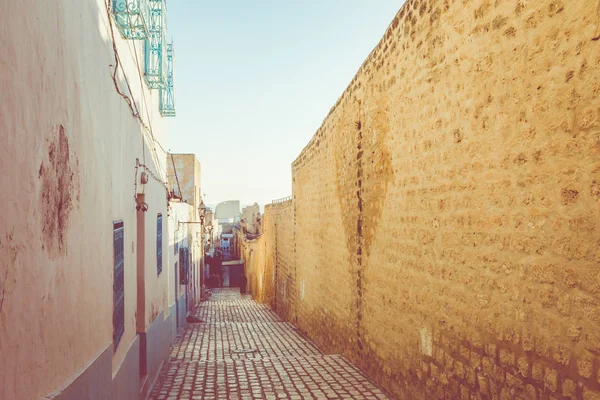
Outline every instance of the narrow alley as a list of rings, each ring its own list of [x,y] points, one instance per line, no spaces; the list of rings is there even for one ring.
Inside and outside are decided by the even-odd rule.
[[[283,321],[265,305],[257,303],[250,295],[240,295],[238,289],[215,289],[210,300],[202,303],[196,314],[204,323],[190,324],[173,347],[170,361],[165,363],[150,395],[150,399],[326,399],[388,399],[385,394],[341,355],[325,355],[313,344],[302,336],[292,324]]]
[[[3,0],[0,15],[0,263],[0,400],[191,400],[195,399],[600,400],[600,0],[189,0]]]

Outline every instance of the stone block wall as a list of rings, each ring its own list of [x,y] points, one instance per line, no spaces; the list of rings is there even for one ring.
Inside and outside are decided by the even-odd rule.
[[[596,0],[564,1],[408,0],[311,140],[293,164],[293,200],[280,212],[271,207],[265,214],[265,262],[276,276],[273,305],[318,343],[325,352],[345,354],[400,399],[475,398],[529,399],[600,398],[600,2]],[[283,297],[281,276],[291,276],[292,297]]]
[[[258,238],[250,240],[245,237],[241,231],[238,234],[242,257],[245,262],[245,269],[249,284],[248,289],[258,301],[269,304],[279,316],[288,321],[294,321],[296,317],[295,310],[297,289],[296,284],[294,248],[294,227],[293,204],[291,200],[282,203],[269,205],[265,207],[263,234]]]
[[[345,353],[399,398],[598,398],[600,386],[600,41],[600,5],[597,0],[566,1],[408,0],[320,128],[293,165],[293,186],[299,326],[326,350]]]
[[[293,202],[289,200],[282,203],[277,203],[265,207],[265,219],[269,224],[266,238],[270,247],[269,258],[269,262],[272,264],[273,278],[275,288],[272,307],[277,314],[285,320],[294,322],[296,318],[296,311],[295,313],[297,288],[295,263],[294,218]]]

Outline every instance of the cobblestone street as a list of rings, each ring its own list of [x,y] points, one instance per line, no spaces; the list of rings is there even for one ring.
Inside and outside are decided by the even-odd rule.
[[[256,302],[248,295],[241,296],[237,289],[222,289],[214,291],[210,301],[204,302],[199,309],[197,315],[204,323],[190,324],[173,347],[170,361],[164,364],[157,381],[150,395],[150,399],[388,399],[386,395],[372,383],[354,366],[341,356],[322,354],[316,346],[300,335],[292,324],[283,321],[266,306]]]

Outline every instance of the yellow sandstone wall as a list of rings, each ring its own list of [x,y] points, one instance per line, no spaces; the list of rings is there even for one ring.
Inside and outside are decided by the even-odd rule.
[[[265,258],[266,254],[266,241],[264,235],[252,240],[246,240],[242,232],[237,230],[238,238],[238,242],[241,248],[241,257],[245,263],[245,273],[247,280],[247,291],[252,294],[255,300],[272,305],[272,281],[267,278]]]
[[[295,271],[294,244],[294,225],[293,204],[290,200],[285,202],[266,206],[263,221],[263,233],[259,238],[252,240],[245,239],[242,233],[238,231],[239,242],[242,249],[242,258],[245,262],[246,275],[248,279],[248,289],[253,295],[256,300],[269,304],[283,319],[294,322],[296,317],[295,310],[297,293]]]
[[[269,269],[272,273],[272,277],[274,289],[272,304],[272,309],[284,319],[290,321],[295,321],[296,315],[295,310],[297,294],[294,249],[295,244],[294,237],[294,225],[293,202],[290,200],[283,202],[265,206],[265,220],[268,224],[265,230],[267,241],[267,262],[271,265]]]
[[[343,352],[401,399],[461,398],[600,398],[600,40],[600,3],[596,0],[561,1],[408,0],[306,148],[293,163],[293,236],[297,325],[328,352]],[[267,249],[272,249],[289,231],[278,231],[274,238],[266,231]]]

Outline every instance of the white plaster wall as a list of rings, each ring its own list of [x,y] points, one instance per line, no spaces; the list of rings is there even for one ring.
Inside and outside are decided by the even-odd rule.
[[[50,393],[76,375],[97,353],[112,344],[113,259],[112,237],[113,221],[124,220],[125,229],[126,329],[113,359],[113,371],[118,369],[135,335],[136,285],[136,221],[134,179],[136,157],[143,161],[158,175],[164,176],[165,157],[157,144],[142,146],[142,132],[125,101],[116,91],[111,75],[115,61],[104,0],[56,1],[23,0],[3,2],[0,17],[0,173],[0,201],[6,210],[0,216],[0,376],[0,399],[36,399]],[[156,259],[156,213],[162,213],[166,222],[166,192],[159,182],[152,180],[143,189],[148,203],[146,239],[146,307],[159,312],[166,303],[167,273],[157,277],[151,262]],[[142,42],[122,41],[115,29],[117,46],[135,99],[159,142],[165,145],[166,136],[165,123],[158,113],[158,91],[147,91],[140,80],[134,60],[135,50],[142,61]],[[44,224],[53,217],[62,221],[62,242],[55,229],[44,230]],[[167,263],[168,243],[164,224],[163,263]],[[122,75],[118,75],[120,90],[127,91]],[[153,157],[153,147],[159,157]],[[68,158],[65,145],[68,140]]]
[[[200,300],[201,272],[202,261],[204,249],[202,245],[202,239],[200,235],[201,230],[201,226],[197,210],[193,206],[186,203],[171,202],[171,214],[181,222],[193,222],[190,224],[182,224],[178,226],[174,226],[173,234],[177,236],[180,240],[180,246],[188,246],[192,259],[190,267],[193,270],[189,288],[186,288],[186,285],[180,285],[178,293],[180,296],[186,289],[192,290],[195,286],[196,290],[196,296],[194,299],[194,305]]]
[[[171,307],[175,302],[175,262],[179,263],[179,253],[175,254],[175,242],[179,241],[179,248],[189,246],[189,236],[190,224],[179,224],[179,222],[190,222],[193,211],[193,207],[186,203],[170,202],[169,230],[169,251],[168,296],[168,307]],[[185,285],[178,285],[177,294],[179,298],[185,291]]]

